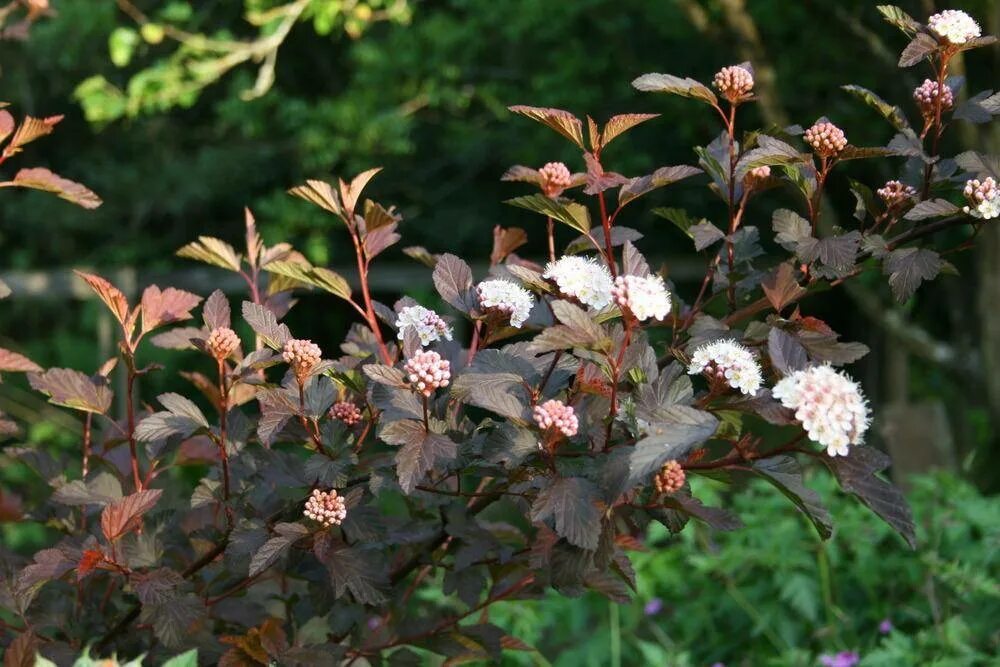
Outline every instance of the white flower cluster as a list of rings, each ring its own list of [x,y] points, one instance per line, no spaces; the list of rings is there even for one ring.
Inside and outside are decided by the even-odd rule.
[[[336,490],[325,492],[315,489],[307,500],[303,514],[308,518],[315,520],[325,527],[330,527],[334,525],[340,525],[346,517],[347,511],[344,496],[339,496]]]
[[[844,373],[835,371],[830,365],[823,365],[793,372],[775,385],[772,395],[786,407],[795,410],[795,418],[803,425],[810,439],[826,447],[829,456],[846,456],[851,445],[861,445],[870,422],[868,404],[857,383]]]
[[[945,10],[928,18],[928,26],[931,31],[951,44],[963,44],[970,40],[981,36],[981,30],[979,25],[971,16],[960,10]]]
[[[447,324],[436,312],[419,305],[403,307],[399,313],[395,324],[399,340],[404,340],[406,328],[412,327],[416,332],[423,346],[442,339],[452,340],[452,330]]]
[[[515,328],[520,328],[527,319],[534,304],[534,299],[530,292],[512,281],[504,279],[494,279],[481,282],[477,287],[477,293],[480,305],[484,310],[500,312],[509,316],[510,325]]]
[[[638,320],[643,321],[652,318],[663,320],[671,310],[671,296],[661,277],[654,275],[646,277],[627,275],[616,277],[612,291],[613,299],[616,304],[632,313]]]
[[[1000,217],[1000,188],[992,177],[986,177],[981,182],[978,178],[967,181],[963,192],[971,205],[963,207],[964,212],[974,217],[986,220]]]
[[[575,298],[585,305],[601,310],[611,302],[613,281],[609,271],[604,265],[591,258],[570,255],[564,256],[558,260],[547,264],[543,277],[554,281],[562,294]]]
[[[699,346],[693,354],[688,370],[689,374],[704,374],[710,378],[726,384],[730,387],[750,396],[755,395],[762,385],[762,375],[760,366],[750,349],[732,340],[721,340]]]

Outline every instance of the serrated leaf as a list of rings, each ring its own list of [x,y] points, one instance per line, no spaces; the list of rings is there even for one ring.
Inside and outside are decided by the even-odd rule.
[[[917,31],[921,28],[920,24],[911,17],[904,11],[898,7],[893,5],[878,5],[876,8],[882,15],[885,20],[907,34],[911,34]]]
[[[347,280],[335,272],[322,267],[315,267],[303,261],[294,261],[282,260],[268,262],[261,267],[270,273],[282,276],[303,284],[321,289],[346,300],[350,300],[351,290]]]
[[[664,166],[648,175],[630,179],[622,187],[619,192],[619,206],[623,206],[652,191],[679,181],[702,172],[699,168],[687,165]]]
[[[915,221],[956,214],[962,210],[959,207],[946,200],[938,199],[933,199],[920,202],[913,206],[904,216],[905,219]]]
[[[555,479],[540,491],[531,508],[531,521],[541,522],[551,517],[554,522],[556,533],[572,544],[583,549],[596,550],[600,541],[601,525],[600,493],[594,483],[579,477]]]
[[[271,310],[263,306],[245,300],[242,305],[242,314],[244,319],[269,347],[276,350],[281,350],[286,342],[292,338],[291,333],[287,326],[283,324],[279,324],[275,315]]]
[[[770,458],[760,459],[753,462],[749,469],[755,474],[764,478],[776,487],[787,497],[807,516],[823,539],[828,539],[833,533],[832,518],[815,491],[805,486],[800,465],[794,458],[787,456],[778,456]]]
[[[808,364],[806,349],[792,336],[779,328],[772,328],[768,335],[768,354],[774,368],[784,375],[788,375],[797,370],[804,369]]]
[[[41,372],[43,368],[23,355],[6,349],[0,348],[0,372]]]
[[[550,217],[563,223],[584,234],[589,233],[591,224],[588,211],[585,207],[574,202],[568,202],[558,201],[540,194],[534,194],[506,200],[504,203],[522,208]]]
[[[309,530],[303,525],[296,523],[280,523],[275,525],[276,536],[269,539],[254,553],[250,561],[248,576],[253,577],[267,569],[283,555],[288,552],[291,547],[295,542],[309,534]]]
[[[105,414],[111,405],[113,393],[103,378],[98,380],[72,369],[53,368],[41,373],[29,374],[28,379],[32,388],[49,396],[52,403],[75,409],[98,414]]]
[[[845,234],[819,239],[810,238],[799,242],[797,246],[797,254],[804,262],[811,262],[818,259],[825,266],[842,271],[849,269],[853,266],[859,250],[861,241],[861,234],[857,231],[852,231]]]
[[[927,58],[939,48],[938,42],[928,34],[922,32],[916,34],[904,49],[899,59],[898,66],[902,68],[907,68],[917,64]]]
[[[12,155],[18,152],[25,145],[50,134],[54,131],[54,128],[63,118],[62,114],[41,119],[30,116],[26,116],[11,139],[6,151],[8,155]]]
[[[203,600],[190,593],[177,595],[162,603],[143,606],[138,620],[143,624],[152,625],[156,638],[166,646],[170,648],[177,648],[182,646],[191,638],[190,627],[205,616],[206,610]]]
[[[581,149],[585,149],[581,121],[568,111],[552,108],[545,108],[519,105],[509,107],[510,111],[544,124],[575,143]]]
[[[118,288],[102,277],[80,271],[73,271],[77,276],[84,280],[106,305],[119,322],[124,326],[129,317],[129,305],[125,296]]]
[[[812,237],[811,226],[807,220],[793,211],[786,209],[779,209],[774,212],[772,219],[772,225],[776,235],[775,239],[777,243],[790,252],[795,252],[801,242]]]
[[[468,314],[478,307],[478,302],[473,289],[473,277],[471,269],[465,261],[452,254],[445,253],[439,257],[433,272],[433,281],[442,299],[461,312]]]
[[[891,105],[869,89],[855,85],[843,85],[842,89],[861,100],[869,106],[874,109],[896,129],[901,132],[912,132],[912,129],[903,112],[898,106]]]
[[[836,477],[842,488],[856,497],[899,533],[912,548],[916,548],[916,535],[911,511],[902,493],[896,487],[876,475],[887,468],[890,463],[889,457],[880,451],[869,446],[850,447],[847,456],[830,457],[824,454],[821,459]]]
[[[163,325],[185,320],[193,317],[190,311],[202,301],[201,297],[192,293],[170,287],[162,291],[155,285],[150,285],[143,292],[141,301],[142,323],[142,329],[144,333]]]
[[[689,228],[689,233],[694,241],[695,249],[699,251],[706,249],[715,243],[725,238],[725,234],[717,227],[707,220],[702,220]]]
[[[955,161],[958,166],[963,169],[979,176],[990,176],[1000,181],[1000,156],[982,154],[975,151],[966,151],[955,157]]]
[[[180,257],[192,259],[223,268],[236,272],[240,272],[241,262],[241,257],[230,244],[214,237],[200,236],[198,241],[192,242],[179,249],[176,254]]]
[[[614,139],[638,125],[654,118],[656,118],[661,114],[623,114],[616,115],[609,119],[602,130],[599,144],[602,148],[606,146]]]
[[[935,279],[943,265],[940,255],[932,250],[911,247],[891,251],[884,260],[883,272],[889,275],[889,283],[895,297],[900,302],[904,302],[910,298],[923,281]]]
[[[541,176],[538,170],[522,165],[516,165],[509,168],[501,177],[501,181],[518,182],[525,182],[537,185],[541,185]]]
[[[691,496],[684,492],[679,492],[662,498],[661,502],[665,508],[677,511],[700,520],[716,530],[733,531],[743,527],[743,522],[733,513],[721,508],[704,505],[700,500]]]
[[[306,184],[289,189],[289,194],[303,199],[340,217],[344,217],[345,213],[338,194],[330,184],[317,180],[307,180]]]
[[[424,437],[404,444],[395,457],[398,478],[400,486],[404,493],[410,494],[431,469],[454,460],[457,455],[457,444],[445,435],[434,433],[425,433]]]
[[[763,166],[782,166],[795,165],[805,161],[806,157],[791,145],[777,138],[762,134],[757,137],[757,147],[745,152],[738,162],[736,169],[736,177],[741,179],[752,169]]]
[[[780,313],[785,306],[796,301],[805,294],[806,290],[799,285],[795,276],[795,270],[791,263],[786,262],[779,265],[775,270],[762,280],[761,285],[766,297],[776,312]]]
[[[630,481],[633,485],[648,480],[666,461],[680,459],[696,446],[708,440],[715,432],[718,426],[718,419],[710,413],[682,405],[676,405],[659,411],[657,416],[662,420],[649,425],[647,436],[640,439],[635,445],[630,457],[629,468]]]
[[[361,368],[367,376],[373,381],[391,387],[407,387],[406,382],[405,375],[402,370],[385,365],[379,364],[367,364]]]
[[[125,497],[105,507],[101,516],[101,526],[103,534],[108,541],[114,542],[139,524],[143,515],[152,509],[161,497],[163,492],[161,489],[145,489]]]
[[[335,595],[339,598],[349,591],[358,603],[372,605],[379,604],[386,599],[382,591],[386,586],[387,578],[377,554],[371,549],[349,546],[339,540],[335,540],[328,534],[317,540],[314,550],[318,559],[326,566]]]
[[[64,178],[45,168],[26,168],[18,171],[11,182],[14,186],[39,190],[56,194],[60,198],[87,209],[95,209],[102,205],[102,199],[88,188],[80,183]]]
[[[632,82],[632,86],[638,90],[646,92],[657,92],[677,95],[701,101],[711,105],[717,105],[717,99],[714,93],[706,86],[691,78],[681,78],[673,75],[657,73],[649,73],[638,77]]]
[[[210,331],[217,328],[227,328],[231,327],[231,310],[229,302],[223,291],[217,288],[206,300],[203,309],[203,320],[206,328]]]

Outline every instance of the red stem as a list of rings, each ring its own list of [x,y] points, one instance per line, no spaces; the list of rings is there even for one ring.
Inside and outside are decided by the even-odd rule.
[[[548,240],[549,258],[551,262],[556,262],[554,233],[554,222],[551,217],[547,217],[547,226]]]
[[[139,468],[137,445],[135,434],[134,385],[136,377],[134,355],[130,351],[126,353],[127,379],[127,435],[130,451],[131,466],[135,490],[137,492],[142,491],[143,487],[142,479]]]
[[[617,277],[617,268],[613,248],[611,233],[611,220],[608,215],[603,191],[598,196],[605,240],[605,250],[609,269],[611,273],[612,277]]]
[[[225,360],[219,359],[217,363],[218,377],[218,387],[220,395],[219,409],[220,421],[220,432],[219,445],[223,478],[223,491],[225,510],[228,524],[231,528],[233,524],[233,513],[229,503],[230,497],[230,475],[227,446],[226,448],[227,432],[228,390],[226,379]]]
[[[360,283],[365,305],[365,312],[368,320],[368,324],[375,337],[384,363],[392,366],[393,360],[389,353],[381,332],[379,323],[373,307],[368,280],[368,266],[361,243],[356,231],[352,229],[351,234],[355,249]]]

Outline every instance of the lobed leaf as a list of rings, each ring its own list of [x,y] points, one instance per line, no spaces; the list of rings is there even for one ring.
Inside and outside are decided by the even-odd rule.
[[[163,493],[162,489],[146,489],[132,494],[106,506],[102,512],[101,519],[102,533],[109,542],[114,542],[137,526],[141,520],[142,516],[153,508],[159,500]]]
[[[598,548],[601,532],[601,514],[599,489],[590,481],[579,477],[554,479],[540,491],[531,508],[530,514],[532,521],[540,522],[552,518],[554,522],[556,533],[575,546],[592,551]]]
[[[150,285],[144,290],[141,301],[142,329],[144,333],[163,325],[189,319],[193,317],[190,311],[202,301],[201,297],[189,292],[170,287],[162,291],[155,285]]]
[[[929,249],[909,247],[891,251],[884,260],[883,267],[883,272],[889,275],[889,283],[896,300],[902,303],[909,299],[923,281],[933,279],[938,275],[944,264],[939,254]]]

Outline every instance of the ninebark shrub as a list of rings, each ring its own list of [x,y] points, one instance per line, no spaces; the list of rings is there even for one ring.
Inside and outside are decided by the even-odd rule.
[[[577,174],[561,163],[511,168],[504,177],[536,189],[507,202],[544,218],[548,258],[519,256],[528,232],[497,226],[487,274],[477,276],[460,256],[407,247],[405,253],[426,265],[448,312],[437,312],[406,297],[390,306],[373,299],[368,281],[381,253],[400,241],[401,215],[362,195],[378,168],[336,183],[310,181],[290,191],[338,219],[356,252],[356,287],[330,269],[312,265],[288,244],[264,245],[247,210],[244,249],[205,235],[177,253],[242,276],[250,297],[235,306],[217,289],[206,296],[149,285],[136,304],[101,276],[78,272],[119,324],[119,354],[97,370],[43,369],[19,353],[0,349],[0,370],[27,373],[30,385],[57,405],[84,413],[81,455],[65,461],[30,445],[7,444],[2,454],[28,464],[53,489],[49,504],[10,510],[58,529],[61,539],[26,562],[3,552],[0,597],[5,664],[31,664],[37,651],[61,664],[87,647],[99,655],[167,654],[195,647],[203,663],[307,665],[407,662],[416,648],[442,654],[453,664],[530,648],[489,622],[489,606],[498,600],[532,599],[549,587],[572,597],[590,589],[622,602],[636,586],[629,558],[652,521],[679,532],[691,518],[723,531],[741,528],[741,519],[726,508],[705,505],[691,493],[690,478],[704,475],[738,490],[755,478],[773,486],[809,518],[822,538],[830,537],[835,522],[803,477],[805,466],[822,468],[913,546],[914,524],[902,494],[880,475],[890,461],[864,441],[872,419],[862,388],[842,369],[868,352],[808,312],[813,298],[865,272],[882,272],[900,302],[950,267],[936,241],[945,229],[966,229],[960,249],[1000,212],[1000,159],[973,151],[947,158],[939,153],[943,132],[955,122],[986,123],[1000,111],[1000,95],[985,90],[960,102],[962,79],[948,74],[956,54],[995,42],[962,12],[937,14],[924,26],[893,6],[881,12],[909,38],[899,66],[929,65],[932,76],[913,93],[920,124],[911,125],[905,110],[856,85],[844,87],[891,126],[887,146],[859,147],[834,120],[823,118],[803,127],[745,129],[739,111],[754,101],[754,72],[749,62],[720,69],[711,86],[670,74],[643,74],[632,83],[638,90],[690,98],[693,111],[718,116],[723,132],[695,151],[698,165],[671,165],[634,178],[615,172],[604,151],[616,138],[657,114],[621,114],[603,124],[557,109],[514,105],[510,111],[548,126],[580,149],[585,170]],[[656,189],[701,178],[718,204],[720,225],[672,207],[653,211],[679,227],[709,260],[699,290],[687,294],[651,268],[638,247],[642,235],[624,224],[631,203]],[[347,302],[359,317],[338,349],[323,348],[281,322],[301,289],[317,289]],[[199,369],[185,374],[210,410],[179,394],[139,397],[136,381],[159,368],[137,364],[136,353],[145,344],[176,350]],[[95,194],[44,169],[24,169],[4,185],[46,189],[84,206],[100,205]],[[57,119],[16,121],[0,110],[1,163],[53,128]],[[840,228],[822,224],[825,187],[844,178],[858,201],[853,221]],[[745,223],[747,204],[779,187],[794,194],[798,206],[774,210],[770,230]],[[900,159],[899,180],[869,186],[848,178],[851,160]],[[124,415],[114,415],[110,373],[120,363],[127,379]],[[441,604],[420,601],[426,586],[449,595]],[[577,237],[560,251],[557,229],[564,224]],[[178,469],[207,470],[193,489]],[[15,436],[17,425],[4,417],[3,433]]]

